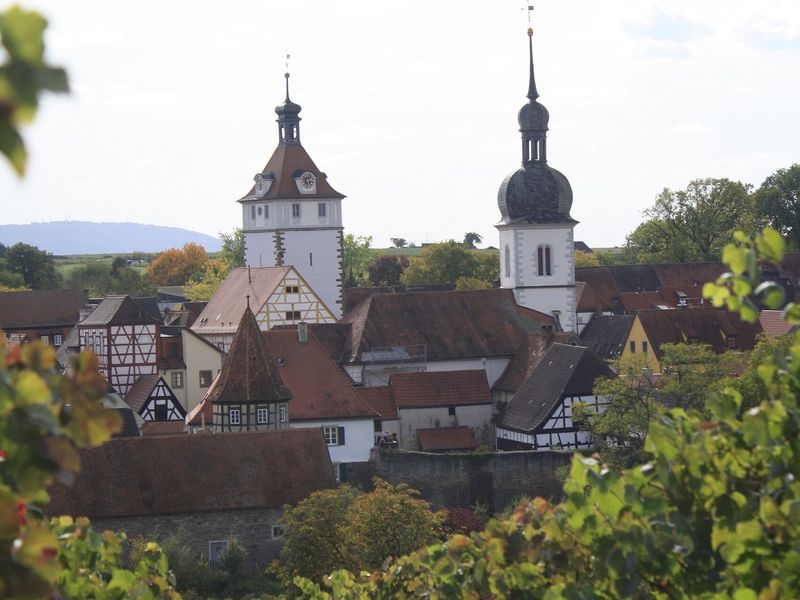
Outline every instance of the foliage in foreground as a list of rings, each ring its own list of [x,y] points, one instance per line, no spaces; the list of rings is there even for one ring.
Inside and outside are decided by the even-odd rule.
[[[596,459],[576,455],[564,487],[565,501],[554,505],[540,498],[519,505],[510,518],[491,520],[483,532],[453,536],[446,541],[414,552],[373,573],[354,574],[340,569],[320,585],[300,577],[296,581],[306,598],[609,598],[731,598],[746,600],[800,597],[800,334],[796,333],[788,353],[770,358],[758,369],[767,393],[757,406],[744,411],[740,393],[729,389],[708,401],[709,418],[689,409],[677,408],[658,414],[651,423],[645,447],[652,457],[649,463],[619,472],[606,467]],[[733,273],[706,287],[706,295],[739,309],[744,319],[758,315],[750,312],[759,283],[757,269],[746,269],[760,257],[774,262],[782,258],[782,245],[771,231],[757,239],[758,254],[746,240],[726,249],[726,262]],[[800,306],[788,305],[786,318],[800,324]]]
[[[80,468],[78,449],[97,446],[107,441],[120,425],[117,413],[103,409],[100,400],[108,385],[96,370],[96,359],[88,352],[79,354],[71,376],[59,375],[55,369],[55,356],[52,348],[39,341],[7,348],[4,335],[0,331],[0,597],[27,598],[65,597],[70,598],[177,598],[164,555],[157,545],[149,543],[130,570],[123,567],[121,545],[123,537],[110,532],[99,533],[91,530],[88,520],[59,517],[48,520],[41,512],[47,501],[46,488],[56,480],[68,484]]]

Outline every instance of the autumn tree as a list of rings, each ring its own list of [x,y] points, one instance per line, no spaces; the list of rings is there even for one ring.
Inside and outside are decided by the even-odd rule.
[[[200,275],[210,259],[202,245],[190,242],[179,249],[172,248],[162,253],[151,262],[148,268],[149,277],[154,284],[163,286],[174,285],[183,285],[195,275]]]
[[[717,260],[724,245],[729,242],[734,231],[740,228],[751,233],[755,230],[757,222],[750,186],[737,181],[725,179],[699,179],[691,181],[685,190],[674,191],[666,188],[659,194],[653,206],[644,213],[646,220],[626,239],[626,251],[632,262],[684,262]]]
[[[800,251],[800,163],[795,163],[790,168],[779,169],[765,180],[758,189],[755,195],[758,212],[767,220],[768,224],[780,232],[788,241],[791,248],[796,251]]]
[[[369,283],[374,286],[395,286],[401,284],[401,276],[410,263],[407,256],[386,254],[375,257],[372,262],[368,267]]]

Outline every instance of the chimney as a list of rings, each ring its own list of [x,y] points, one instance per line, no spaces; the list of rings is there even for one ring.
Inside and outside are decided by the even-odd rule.
[[[298,325],[298,339],[299,343],[304,344],[308,342],[308,327],[306,322],[299,322]]]

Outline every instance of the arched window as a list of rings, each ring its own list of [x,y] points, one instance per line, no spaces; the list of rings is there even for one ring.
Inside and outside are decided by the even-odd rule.
[[[507,243],[504,250],[505,268],[505,277],[510,277],[510,249]]]
[[[552,272],[551,249],[549,245],[540,245],[537,249],[537,271],[539,276],[550,276]]]

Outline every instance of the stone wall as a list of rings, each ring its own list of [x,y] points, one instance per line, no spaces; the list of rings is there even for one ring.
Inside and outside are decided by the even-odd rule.
[[[92,519],[93,527],[97,530],[111,529],[116,532],[125,531],[129,540],[140,536],[146,539],[160,541],[181,531],[185,541],[197,555],[202,556],[204,561],[208,559],[209,542],[225,540],[232,536],[237,537],[246,549],[248,567],[254,570],[259,570],[280,554],[281,540],[272,538],[272,526],[278,524],[283,511],[274,509],[238,509],[188,514]]]
[[[452,506],[472,507],[479,503],[487,506],[492,513],[501,511],[522,496],[531,497],[559,498],[562,486],[555,476],[556,470],[570,462],[572,454],[560,452],[537,452],[529,451],[476,454],[437,454],[377,448],[373,450],[372,459],[376,475],[394,484],[405,483],[420,491],[423,497],[437,508]]]

